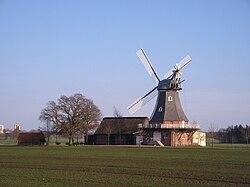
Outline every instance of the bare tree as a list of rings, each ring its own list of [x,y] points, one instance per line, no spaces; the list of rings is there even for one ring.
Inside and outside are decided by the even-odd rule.
[[[250,135],[250,126],[246,125],[246,127],[241,129],[241,131],[243,135],[246,140],[247,145],[248,147]]]
[[[47,132],[47,146],[49,143],[49,139],[48,135],[52,134],[53,131],[58,129],[59,125],[63,123],[60,119],[59,112],[59,106],[54,101],[50,101],[46,104],[48,105],[43,109],[42,110],[39,117],[39,120],[44,123],[44,126],[40,127],[41,129],[42,130]]]
[[[114,114],[113,112],[114,117],[118,118],[116,120],[117,123],[116,124],[118,129],[119,135],[119,140],[118,138],[119,144],[122,144],[121,129],[121,119],[123,115],[122,114],[114,105]]]
[[[88,138],[88,132],[97,128],[100,123],[102,114],[98,107],[96,106],[92,100],[88,99],[86,100],[85,101],[84,106],[81,111],[80,114],[79,118],[77,120],[77,130],[81,133],[86,136],[86,142]]]
[[[114,109],[113,116],[119,118],[117,117],[122,117],[123,116],[121,112],[114,106]]]
[[[86,132],[96,127],[101,117],[101,113],[97,106],[93,102],[92,100],[86,98],[81,94],[75,94],[69,97],[65,96],[61,96],[58,100],[58,102],[51,101],[47,104],[46,108],[42,109],[39,119],[44,122],[47,120],[52,122],[58,130],[60,130],[69,140],[69,146],[74,142],[74,138],[79,131]]]
[[[42,119],[40,120],[44,122],[44,126],[40,126],[39,129],[43,132],[44,132],[47,139],[46,143],[47,147],[50,143],[50,138],[53,133],[54,135],[55,127],[54,123],[53,123],[49,120],[44,120]]]
[[[209,136],[212,146],[213,149],[214,145],[214,141],[217,129],[217,126],[213,123],[211,124],[210,125],[208,129]]]
[[[111,144],[110,143],[110,136],[114,130],[114,126],[110,123],[106,123],[108,124],[105,124],[104,129],[104,131],[107,135],[107,145]],[[114,106],[113,111],[114,109],[113,116],[119,119],[116,120],[116,124],[115,125],[119,126],[120,124],[119,116],[120,117],[122,117],[122,113]],[[119,130],[119,135],[120,133],[120,129],[118,126]],[[120,135],[119,138],[120,140]]]
[[[111,144],[110,143],[110,136],[112,133],[114,129],[113,128],[112,124],[108,123],[106,125],[105,123],[104,131],[107,135],[107,145]]]

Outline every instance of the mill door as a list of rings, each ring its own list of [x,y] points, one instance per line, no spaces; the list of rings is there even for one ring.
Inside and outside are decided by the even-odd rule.
[[[153,134],[153,141],[161,141],[161,132],[157,131],[154,131]]]

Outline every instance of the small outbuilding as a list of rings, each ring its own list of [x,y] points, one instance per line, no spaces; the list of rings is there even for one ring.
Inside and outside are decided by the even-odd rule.
[[[203,132],[196,131],[193,136],[193,143],[204,147],[206,146],[206,134],[207,133]]]
[[[24,133],[19,133],[17,141],[18,146],[19,145],[44,145],[46,141],[45,138],[44,134],[41,132],[22,132]]]

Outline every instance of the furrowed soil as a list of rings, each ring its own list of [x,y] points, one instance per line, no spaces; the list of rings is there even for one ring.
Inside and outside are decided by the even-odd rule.
[[[89,146],[81,146],[77,147],[69,146],[50,146],[46,147],[30,146],[25,147],[17,146],[0,146],[0,186],[54,186],[58,187],[63,186],[250,186],[250,148],[245,147],[235,148],[223,148],[223,147],[211,149],[207,148],[169,148],[147,147]]]

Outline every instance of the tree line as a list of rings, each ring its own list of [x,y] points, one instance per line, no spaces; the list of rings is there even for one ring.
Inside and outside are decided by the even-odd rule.
[[[100,109],[96,106],[92,100],[87,98],[81,94],[78,93],[71,96],[62,96],[56,101],[58,102],[53,101],[49,101],[46,106],[46,107],[42,109],[39,117],[40,121],[44,124],[40,129],[47,134],[47,144],[49,144],[49,139],[50,135],[55,134],[60,134],[68,138],[68,145],[74,144],[75,139],[77,138],[79,134],[85,136],[89,133],[88,132],[94,129],[99,125],[102,115]]]
[[[218,131],[217,136],[218,140],[222,143],[240,143],[244,144],[244,143],[248,144],[250,140],[250,126],[246,125],[245,124],[245,128],[243,125],[237,125],[233,126],[230,126],[226,128],[223,128]]]

